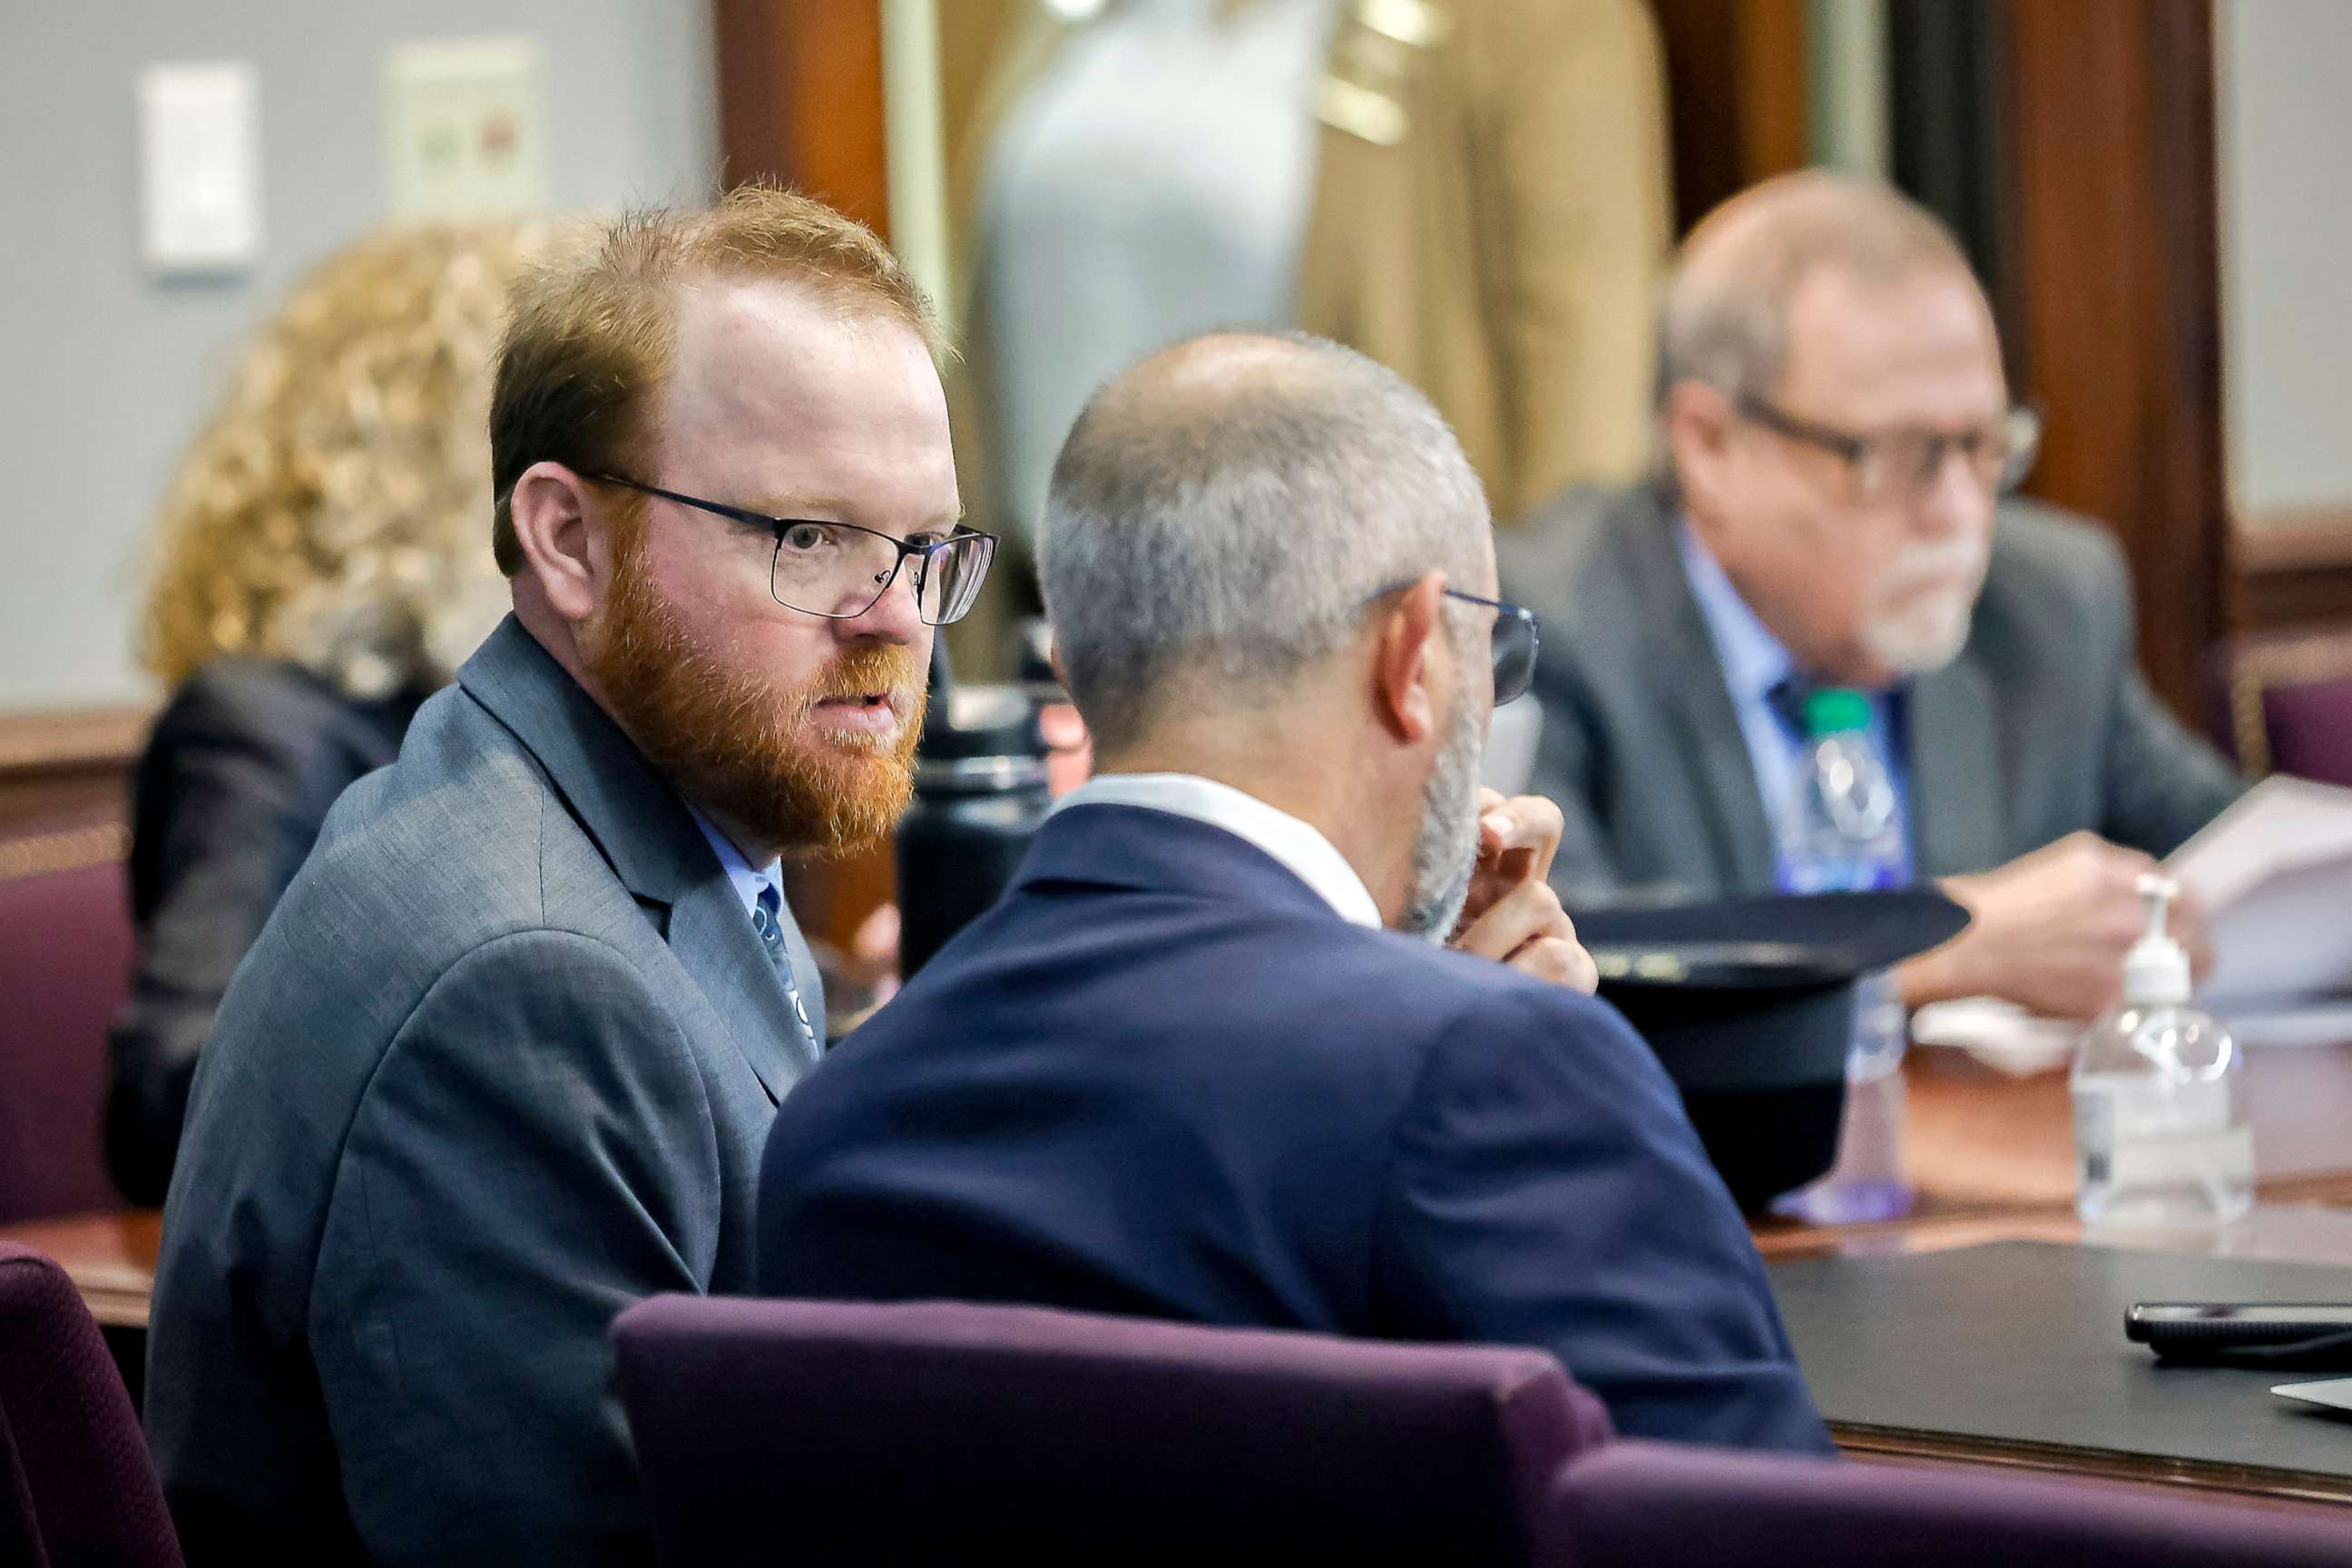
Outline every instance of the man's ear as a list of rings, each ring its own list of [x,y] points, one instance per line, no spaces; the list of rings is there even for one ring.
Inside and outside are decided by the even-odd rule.
[[[1377,719],[1401,744],[1418,745],[1434,732],[1439,706],[1433,687],[1434,649],[1444,643],[1442,612],[1444,574],[1433,571],[1388,597],[1373,620],[1372,698]]]
[[[524,470],[510,493],[509,512],[524,559],[521,571],[536,579],[551,608],[568,622],[578,624],[595,612],[610,571],[602,539],[592,541],[587,483],[566,466],[543,460]]]
[[[1724,510],[1714,501],[1728,489],[1731,435],[1737,421],[1734,409],[1719,391],[1703,382],[1679,381],[1669,390],[1662,421],[1662,436],[1671,458],[1675,482],[1685,498],[1696,503],[1691,510],[1710,518]]]

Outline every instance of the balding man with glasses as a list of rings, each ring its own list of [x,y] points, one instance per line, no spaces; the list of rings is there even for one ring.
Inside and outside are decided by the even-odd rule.
[[[1850,688],[1866,699],[1868,737],[1888,765],[1901,876],[1938,879],[1975,916],[1968,933],[1898,971],[1906,1004],[1991,994],[2053,1016],[2089,1016],[2114,997],[2124,951],[2141,928],[2137,877],[2216,816],[2243,787],[2226,762],[2163,711],[2136,669],[2126,566],[2105,531],[2009,496],[2034,459],[2042,417],[2011,398],[1991,311],[1956,241],[1935,218],[1883,185],[1816,172],[1775,179],[1734,199],[1693,230],[1670,281],[1661,319],[1657,481],[1632,491],[1575,491],[1502,539],[1502,583],[1544,616],[1548,633],[1534,686],[1545,713],[1534,787],[1559,802],[1568,824],[1551,877],[1571,910],[1621,899],[1769,890],[1793,881],[1786,831],[1803,764],[1805,696]]]
[[[1523,689],[1537,650],[1533,617],[1496,597],[1487,503],[1454,437],[1423,396],[1360,354],[1309,338],[1230,335],[1179,344],[1116,380],[1087,405],[1054,465],[1041,538],[1041,579],[1066,679],[1092,734],[1099,772],[1046,820],[1005,898],[951,941],[781,1107],[759,1194],[761,1290],[807,1298],[987,1300],[1390,1339],[1529,1344],[1555,1352],[1630,1435],[1762,1447],[1826,1449],[1748,1234],[1656,1060],[1615,1012],[1586,994],[1596,977],[1542,875],[1559,822],[1549,807],[1480,795],[1481,756],[1491,708]]]

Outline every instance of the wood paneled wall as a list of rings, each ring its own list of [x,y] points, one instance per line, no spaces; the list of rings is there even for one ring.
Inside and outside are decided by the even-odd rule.
[[[2007,35],[2015,208],[2011,216],[2020,357],[2031,390],[2052,412],[2042,456],[2029,489],[2108,522],[2120,535],[2134,569],[2142,660],[2154,688],[2185,718],[2201,713],[2201,666],[2225,623],[2229,528],[2223,456],[2211,14],[2208,0],[2009,0]]]
[[[879,0],[712,0],[724,182],[728,186],[769,178],[814,195],[887,236],[889,216],[883,100],[881,22]]]
[[[763,178],[819,196],[888,237],[889,212],[879,0],[713,0],[724,183],[730,186]],[[793,868],[791,892],[793,908],[803,927],[846,949],[860,921],[893,895],[893,863],[887,845],[874,853],[835,863]]]
[[[2231,631],[2265,632],[2317,625],[2352,626],[2352,505],[2242,520],[2231,540],[2233,593],[2228,610]]]
[[[127,821],[129,776],[152,714],[144,707],[116,707],[61,712],[41,712],[0,716],[0,840],[36,829],[121,823]]]
[[[1665,59],[1676,226],[1678,234],[1736,192],[1769,175],[1802,167],[1809,157],[1808,23],[1807,0],[1652,0]]]

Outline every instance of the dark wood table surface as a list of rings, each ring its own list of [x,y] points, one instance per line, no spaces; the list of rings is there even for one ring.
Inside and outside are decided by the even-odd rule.
[[[1913,1214],[1893,1221],[1833,1228],[1764,1219],[1753,1228],[1765,1258],[1910,1253],[2011,1238],[2080,1242],[2084,1236],[2072,1207],[2074,1177],[2068,1087],[2063,1071],[2011,1079],[1943,1049],[1920,1049],[1906,1063],[1906,1160],[1919,1195]],[[2247,1078],[2262,1178],[2258,1206],[2246,1219],[2219,1234],[2134,1241],[2171,1250],[2210,1250],[2232,1256],[2352,1265],[2352,1044],[2253,1052]],[[2285,1480],[2253,1467],[2181,1468],[2131,1458],[1917,1432],[1879,1431],[1832,1423],[1834,1436],[1855,1457],[1901,1462],[1991,1464],[2211,1488],[2253,1497],[2352,1502],[2352,1485]],[[116,1329],[144,1328],[162,1223],[154,1210],[24,1223],[0,1230],[0,1238],[23,1242],[58,1258],[73,1278],[100,1322]]]

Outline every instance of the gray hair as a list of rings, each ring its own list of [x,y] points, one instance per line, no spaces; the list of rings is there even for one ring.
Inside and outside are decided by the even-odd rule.
[[[1052,471],[1040,538],[1041,588],[1072,694],[1104,752],[1132,744],[1168,707],[1194,698],[1249,701],[1278,697],[1286,679],[1345,645],[1360,626],[1364,602],[1381,589],[1439,569],[1461,583],[1485,561],[1491,519],[1484,493],[1451,430],[1424,396],[1391,372],[1349,349],[1302,333],[1205,336],[1162,352],[1098,390],[1073,426]]]
[[[1732,403],[1768,395],[1780,380],[1789,351],[1787,310],[1799,288],[1820,270],[1832,267],[1867,282],[1888,285],[1925,271],[1948,268],[1972,278],[1965,251],[1942,221],[1883,182],[1813,169],[1769,180],[1735,197],[1701,222],[1686,241],[1664,292],[1653,403],[1662,419],[1671,390],[1683,381],[1707,384]],[[1656,446],[1663,476],[1672,460],[1662,429]]]

